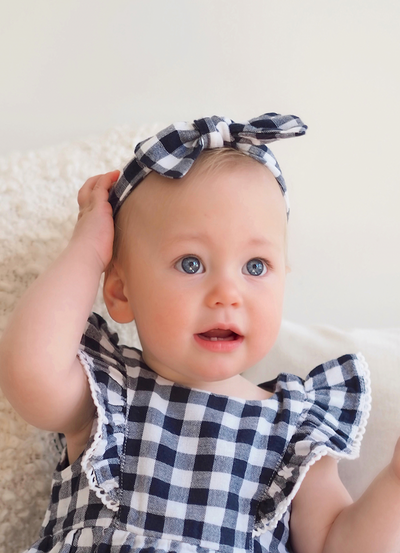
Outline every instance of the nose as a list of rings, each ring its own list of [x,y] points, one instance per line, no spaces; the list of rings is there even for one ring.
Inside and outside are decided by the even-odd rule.
[[[210,287],[206,296],[206,305],[211,308],[232,306],[233,307],[239,307],[242,303],[242,296],[238,285],[233,278],[221,277],[211,283]]]

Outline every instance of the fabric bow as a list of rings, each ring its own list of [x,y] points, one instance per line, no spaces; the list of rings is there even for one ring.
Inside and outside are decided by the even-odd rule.
[[[118,181],[111,191],[109,199],[115,216],[125,199],[144,178],[152,171],[169,178],[178,179],[186,175],[199,155],[204,149],[227,148],[234,148],[253,158],[269,168],[279,184],[285,199],[288,216],[290,211],[286,185],[277,161],[267,144],[280,139],[304,135],[308,127],[297,116],[268,113],[242,123],[237,123],[227,118],[215,116],[198,119],[192,123],[186,122],[175,123],[162,130],[155,135],[137,144],[134,157],[126,166]]]

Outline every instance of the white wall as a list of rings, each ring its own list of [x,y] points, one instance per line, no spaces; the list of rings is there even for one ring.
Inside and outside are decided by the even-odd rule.
[[[165,122],[221,113],[240,121],[268,111],[299,114],[309,126],[308,137],[279,144],[274,148],[290,187],[292,205],[290,258],[292,267],[285,310],[286,317],[302,323],[321,322],[345,326],[399,326],[400,302],[400,260],[398,255],[400,232],[400,179],[398,173],[400,114],[397,101],[400,96],[400,4],[394,0],[246,0],[70,0],[58,3],[52,0],[0,0],[0,155],[15,150],[29,150],[103,131],[114,125]]]

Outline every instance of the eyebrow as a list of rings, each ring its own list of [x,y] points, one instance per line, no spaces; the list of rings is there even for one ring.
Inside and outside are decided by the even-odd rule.
[[[174,235],[168,239],[168,243],[173,243],[177,241],[185,242],[192,241],[205,242],[211,239],[207,233],[198,233],[182,232]],[[253,237],[248,241],[247,245],[252,246],[274,246],[273,242],[264,237],[260,236],[261,237]]]

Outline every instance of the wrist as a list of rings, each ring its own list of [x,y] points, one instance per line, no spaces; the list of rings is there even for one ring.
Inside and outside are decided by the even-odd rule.
[[[71,259],[71,263],[78,264],[80,270],[84,267],[89,270],[91,274],[97,278],[99,278],[104,271],[107,265],[90,242],[90,240],[85,241],[80,238],[77,238],[73,236],[70,241],[65,251],[65,255]]]
[[[77,251],[82,257],[85,262],[96,266],[100,274],[106,269],[112,257],[114,232],[114,223],[112,217],[101,220],[91,221],[87,216],[79,219],[73,233],[70,243],[71,247]]]

